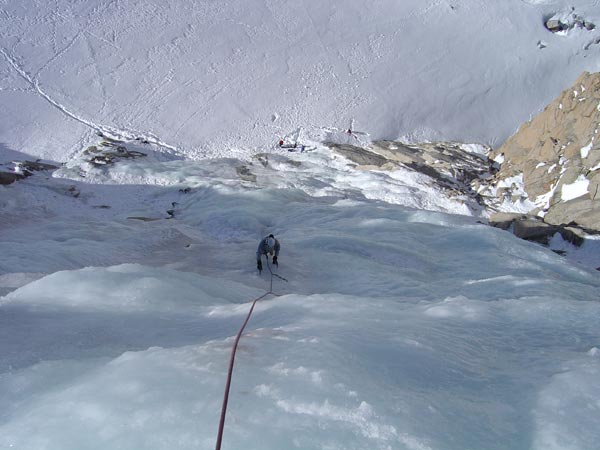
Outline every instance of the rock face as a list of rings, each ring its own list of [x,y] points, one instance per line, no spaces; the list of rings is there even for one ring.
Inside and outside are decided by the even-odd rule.
[[[123,144],[117,141],[106,138],[97,146],[90,146],[82,152],[83,155],[89,158],[89,162],[95,166],[103,166],[112,164],[123,159],[137,158],[147,156],[141,152],[128,150]]]
[[[585,72],[577,80],[572,88],[566,90],[531,121],[525,124],[499,148],[492,153],[491,157],[502,164],[495,178],[496,185],[507,179],[522,176],[525,191],[533,207],[531,213],[543,218],[546,223],[556,225],[574,224],[587,229],[600,232],[600,73],[592,74]]]
[[[41,171],[53,170],[57,168],[56,166],[38,161],[13,161],[14,167],[11,171],[7,171],[0,167],[0,185],[7,185],[32,175],[34,172]]]
[[[516,236],[523,239],[540,243],[545,245],[549,244],[551,238],[557,233],[561,235],[563,239],[577,246],[581,246],[588,234],[579,228],[547,224],[541,218],[515,213],[496,213],[491,215],[489,221],[489,225],[499,228],[510,231]]]
[[[487,147],[479,146],[478,152],[467,151],[468,146],[459,143],[439,142],[431,142],[411,144],[388,140],[374,141],[366,148],[346,144],[326,143],[331,149],[347,158],[355,164],[357,169],[368,170],[395,170],[399,167],[407,168],[426,175],[450,197],[466,196],[473,210],[486,205],[486,201],[478,191],[479,186],[487,180],[495,170],[494,163],[485,156],[491,150]]]

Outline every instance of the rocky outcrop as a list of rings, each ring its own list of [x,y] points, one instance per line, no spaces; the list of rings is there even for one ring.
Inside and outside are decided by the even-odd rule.
[[[373,142],[366,148],[353,145],[328,142],[324,143],[332,150],[342,155],[355,164],[355,168],[359,170],[387,170],[391,171],[403,168],[415,171],[425,175],[431,179],[431,183],[441,189],[447,196],[455,199],[460,197],[471,210],[479,212],[486,206],[486,201],[478,191],[478,186],[491,176],[496,169],[495,164],[485,156],[491,149],[480,145],[467,145],[458,143],[438,142],[430,142],[414,144],[409,144],[396,141],[383,140]]]
[[[0,171],[0,185],[6,185],[11,184],[18,180],[25,178],[25,176],[14,172],[10,172]]]
[[[123,159],[137,158],[147,156],[143,152],[129,150],[121,142],[105,138],[98,146],[94,145],[90,146],[83,151],[82,155],[87,158],[88,162],[95,166],[100,166],[109,165]]]
[[[566,32],[576,28],[584,29],[590,31],[595,30],[595,24],[588,20],[574,13],[572,13],[563,17],[555,15],[545,21],[545,25],[546,29],[554,33]]]
[[[14,161],[11,163],[15,166],[10,171],[4,170],[0,170],[0,185],[7,185],[32,175],[34,172],[52,170],[57,169],[57,166],[50,164],[40,162],[39,160],[35,161],[30,161],[26,160],[24,161]]]
[[[600,231],[600,73],[591,74],[586,72],[579,77],[572,88],[566,90],[537,116],[522,127],[490,156],[502,164],[494,179],[497,187],[505,180],[522,176],[523,186],[531,205],[531,214],[541,217],[547,223],[553,225],[573,224],[594,231]]]
[[[357,169],[395,170],[400,166],[411,169],[424,174],[434,179],[439,186],[447,190],[470,195],[474,197],[478,195],[473,189],[472,185],[474,181],[478,181],[489,177],[491,172],[495,170],[491,161],[485,155],[465,151],[464,145],[457,143],[439,142],[408,144],[395,141],[383,140],[373,142],[368,149],[347,144],[325,143],[333,150],[341,154],[357,165]],[[483,149],[481,153],[485,153],[490,149]]]
[[[489,225],[505,230],[510,231],[517,237],[542,244],[547,245],[555,234],[559,233],[563,239],[577,246],[581,245],[588,234],[580,228],[561,225],[552,225],[545,222],[539,217],[515,213],[493,213],[489,220]]]
[[[243,165],[239,166],[236,166],[236,172],[240,179],[244,181],[255,182],[257,181],[257,176],[251,172],[251,171],[247,166]]]

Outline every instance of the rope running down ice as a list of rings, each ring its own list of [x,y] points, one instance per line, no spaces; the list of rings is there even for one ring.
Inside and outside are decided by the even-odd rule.
[[[216,450],[220,450],[221,446],[226,414],[229,395],[235,358],[237,347],[243,332],[250,318],[256,304],[260,300],[270,295],[278,296],[273,291],[273,278],[276,277],[287,282],[288,280],[272,272],[267,255],[267,266],[271,275],[270,282],[270,287],[269,291],[253,300],[251,307],[241,327],[236,336],[232,349],[229,366],[223,401],[216,444]]]

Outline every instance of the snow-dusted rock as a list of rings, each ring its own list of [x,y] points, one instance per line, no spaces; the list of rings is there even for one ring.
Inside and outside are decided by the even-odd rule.
[[[574,12],[574,8],[572,8],[570,13],[557,14],[549,18],[545,23],[546,28],[551,32],[565,34],[569,31],[577,28],[591,31],[595,29],[595,24],[587,19]]]
[[[392,170],[403,167],[425,175],[450,196],[465,195],[480,205],[484,203],[477,190],[478,184],[489,177],[491,172],[495,171],[494,162],[486,157],[489,148],[482,146],[443,142],[429,142],[414,144],[408,144],[395,141],[383,140],[374,142],[367,148],[360,147],[347,144],[338,144],[328,143],[329,147],[358,165],[358,169]]]
[[[7,185],[27,177],[38,171],[43,171],[57,169],[57,166],[39,161],[29,161],[13,161],[14,168],[7,170],[6,165],[0,165],[0,185]]]
[[[600,73],[585,73],[580,76],[572,87],[566,90],[535,118],[521,126],[518,132],[491,154],[492,159],[503,154],[504,160],[496,177],[498,181],[522,174],[525,190],[529,198],[537,207],[536,211],[549,224],[567,224],[573,222],[584,228],[600,231],[600,135]]]
[[[488,225],[505,230],[510,231],[516,236],[523,239],[543,244],[548,245],[555,235],[559,234],[564,241],[579,247],[590,237],[589,233],[579,227],[575,227],[559,225],[552,225],[547,223],[539,217],[525,214],[498,212],[491,214]]]
[[[566,24],[562,23],[559,19],[556,18],[552,18],[547,21],[545,25],[548,30],[554,33],[561,31],[562,31],[568,28]]]

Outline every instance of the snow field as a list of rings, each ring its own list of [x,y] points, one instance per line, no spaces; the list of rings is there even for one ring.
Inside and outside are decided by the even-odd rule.
[[[86,2],[25,0],[3,4],[0,13],[0,103],[0,136],[5,147],[43,158],[65,161],[79,150],[96,130],[121,139],[143,138],[193,158],[249,155],[266,145],[271,145],[299,126],[333,127],[344,130],[352,124],[376,138],[438,139],[499,145],[535,112],[540,110],[585,70],[598,71],[598,30],[573,29],[564,35],[550,33],[543,25],[549,16],[565,17],[575,13],[598,26],[600,17],[594,0],[539,2],[508,0],[481,7],[480,1],[381,1],[346,0],[321,4],[283,0],[223,1],[217,5],[206,2],[92,0]]]

